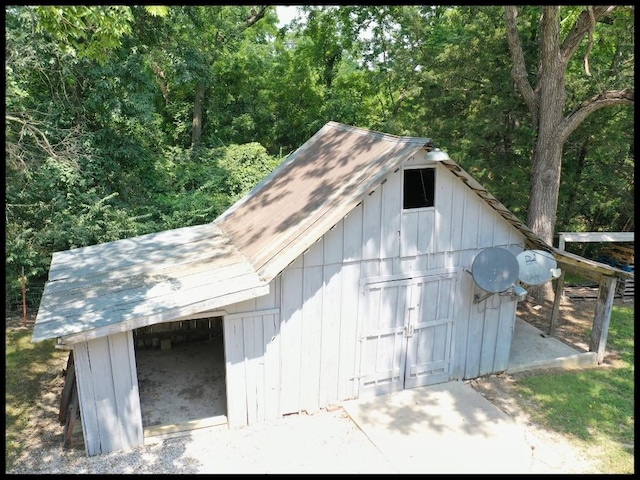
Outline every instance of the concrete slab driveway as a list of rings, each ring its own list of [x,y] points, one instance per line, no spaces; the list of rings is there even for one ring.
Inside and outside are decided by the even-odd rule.
[[[453,381],[442,384],[405,390],[364,400],[354,400],[341,403],[342,407],[399,473],[530,473],[532,469],[532,449],[526,438],[526,430],[511,418],[462,381]]]

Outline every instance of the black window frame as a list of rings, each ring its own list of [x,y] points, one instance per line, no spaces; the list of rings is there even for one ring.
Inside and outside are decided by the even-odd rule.
[[[410,210],[424,208],[431,208],[435,207],[435,181],[436,173],[434,167],[413,167],[403,169],[403,210]]]

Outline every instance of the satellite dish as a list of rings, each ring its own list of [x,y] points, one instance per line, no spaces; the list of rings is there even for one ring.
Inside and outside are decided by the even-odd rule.
[[[518,277],[521,282],[530,285],[539,285],[559,276],[560,272],[555,259],[552,254],[541,250],[525,250],[516,256],[519,267],[519,273]]]
[[[517,278],[519,270],[519,265],[515,256],[506,249],[495,247],[485,249],[478,253],[474,259],[471,270],[472,277],[477,285],[482,289],[488,292],[494,293],[506,291],[513,285]]]

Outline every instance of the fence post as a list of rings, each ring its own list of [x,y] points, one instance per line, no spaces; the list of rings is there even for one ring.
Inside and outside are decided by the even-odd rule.
[[[23,309],[23,314],[24,316],[23,323],[25,327],[27,324],[27,316],[26,295],[26,285],[24,273],[24,267],[22,267],[22,287]]]

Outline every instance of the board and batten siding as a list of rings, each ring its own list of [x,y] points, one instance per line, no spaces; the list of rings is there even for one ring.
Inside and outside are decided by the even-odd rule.
[[[277,279],[270,283],[269,294],[225,307],[226,314],[223,321],[224,337],[224,350],[226,366],[227,420],[230,427],[249,425],[259,422],[280,418],[279,407],[279,397],[281,372],[280,363],[280,312],[279,307],[280,283]]]
[[[90,456],[133,447],[144,444],[143,428],[132,330],[78,343],[73,345],[74,360],[86,453]]]
[[[391,275],[410,276],[449,269],[459,271],[460,295],[456,302],[456,315],[454,329],[452,379],[470,378],[507,369],[517,303],[509,296],[494,295],[478,303],[473,302],[473,293],[483,293],[476,287],[470,272],[473,260],[481,249],[498,246],[509,249],[514,255],[523,250],[525,237],[440,164],[429,164],[419,155],[406,162],[405,166],[433,166],[436,170],[436,188],[435,207],[402,212],[402,167],[391,173],[340,221],[272,281],[269,295],[227,308],[232,314],[225,318],[225,351],[227,362],[228,419],[231,427],[305,411],[311,413],[330,404],[358,397],[360,368],[359,313],[362,279]],[[269,313],[270,308],[280,313]]]

